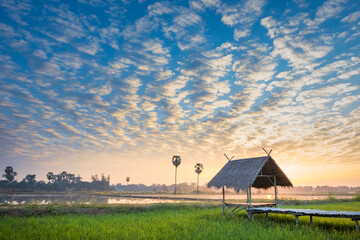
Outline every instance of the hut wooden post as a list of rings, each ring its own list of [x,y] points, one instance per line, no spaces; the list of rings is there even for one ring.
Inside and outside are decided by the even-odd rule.
[[[223,199],[223,216],[225,213],[225,193],[224,186],[222,187]]]
[[[277,207],[277,192],[276,179],[276,175],[274,175],[274,183],[275,197],[275,207]]]
[[[252,200],[251,197],[252,199],[251,192],[251,185],[249,188],[249,207],[253,206],[252,205]]]

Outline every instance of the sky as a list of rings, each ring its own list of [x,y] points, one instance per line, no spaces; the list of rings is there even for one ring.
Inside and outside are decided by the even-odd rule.
[[[94,174],[110,174],[111,184],[124,183],[129,175],[131,183],[158,184],[173,184],[175,169],[171,161],[172,155],[180,155],[182,160],[178,170],[178,182],[196,182],[195,163],[203,163],[204,169],[200,176],[200,184],[208,183],[227,161],[223,153],[235,159],[267,155],[262,149],[272,150],[271,155],[295,185],[337,185],[360,186],[360,1],[347,0],[328,0],[324,1],[298,0],[277,1],[261,0],[222,1],[218,0],[165,1],[127,0],[50,0],[46,1],[16,0],[0,0],[0,170],[12,165],[19,181],[27,174],[36,174],[38,180],[45,180],[47,171],[58,173],[62,171],[79,174],[87,181]]]

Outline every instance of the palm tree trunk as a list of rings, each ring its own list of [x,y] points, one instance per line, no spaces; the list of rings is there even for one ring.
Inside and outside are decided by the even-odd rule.
[[[198,173],[197,180],[197,192],[199,195],[199,175]]]
[[[176,195],[176,190],[177,176],[177,166],[175,169],[175,192],[174,192]]]

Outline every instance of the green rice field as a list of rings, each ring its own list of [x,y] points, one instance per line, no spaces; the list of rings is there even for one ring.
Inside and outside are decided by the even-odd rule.
[[[300,226],[296,227],[294,217],[286,215],[270,215],[270,221],[266,221],[264,216],[256,215],[255,220],[250,222],[244,210],[233,217],[222,217],[222,208],[218,205],[205,204],[162,204],[150,206],[111,206],[107,205],[95,206],[27,206],[10,211],[1,209],[0,224],[0,239],[205,239],[209,240],[214,239],[359,239],[360,235],[355,229],[355,223],[349,219],[323,218],[314,218],[313,225],[309,226],[309,217],[300,217]],[[360,202],[353,201],[351,202],[336,202],[332,203],[283,206],[287,208],[312,208],[328,210],[360,211]]]

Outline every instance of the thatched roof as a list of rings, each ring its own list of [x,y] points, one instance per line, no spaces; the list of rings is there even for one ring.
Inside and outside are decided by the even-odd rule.
[[[228,188],[234,188],[238,193],[241,189],[243,191],[247,191],[250,186],[261,189],[265,189],[269,188],[273,186],[273,178],[262,177],[258,177],[260,172],[264,175],[276,175],[276,185],[284,187],[291,187],[293,186],[291,182],[285,174],[272,158],[271,156],[260,157],[234,160],[228,162],[215,176],[208,184],[208,187],[213,187],[220,188],[224,186]]]

